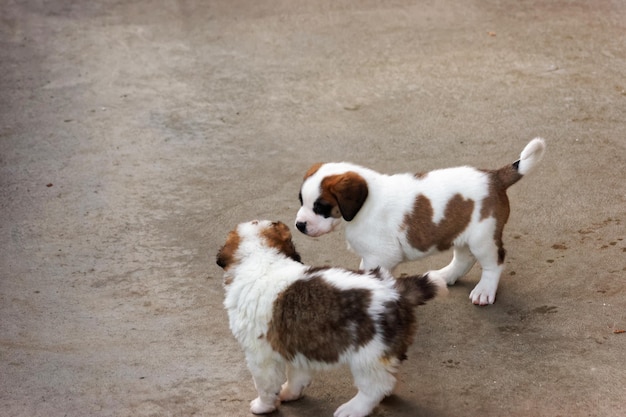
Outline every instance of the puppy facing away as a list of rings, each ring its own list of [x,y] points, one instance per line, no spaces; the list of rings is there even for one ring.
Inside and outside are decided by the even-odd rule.
[[[358,417],[368,415],[383,398],[391,393],[395,383],[395,373],[414,337],[417,325],[413,310],[442,291],[446,292],[446,282],[426,275],[394,279],[392,275],[379,268],[369,272],[327,267],[312,267],[302,264],[291,239],[291,234],[286,224],[264,220],[239,224],[228,236],[224,245],[217,254],[217,264],[224,269],[225,307],[228,312],[230,328],[242,347],[259,396],[251,402],[251,413],[260,414],[273,412],[280,402],[298,399],[311,381],[313,372],[338,365],[348,365],[353,375],[358,394],[335,411],[334,417]]]
[[[527,144],[516,162],[494,170],[472,168],[467,166],[436,170],[425,173],[385,175],[364,167],[344,162],[315,164],[306,172],[299,196],[301,204],[294,224],[302,233],[314,237],[329,233],[344,220],[347,245],[362,258],[360,269],[370,269],[378,266],[391,271],[402,261],[413,260],[453,247],[453,258],[450,264],[439,270],[429,272],[430,278],[444,279],[450,286],[468,272],[477,259],[482,267],[482,274],[479,282],[469,296],[474,305],[485,305],[494,303],[499,280],[504,266],[505,252],[502,239],[503,229],[510,211],[506,190],[533,169],[542,159],[545,149],[545,141],[537,137]]]

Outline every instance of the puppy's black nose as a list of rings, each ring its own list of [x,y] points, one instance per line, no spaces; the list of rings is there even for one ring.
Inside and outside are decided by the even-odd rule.
[[[298,230],[304,234],[306,234],[306,222],[296,222],[296,226]]]

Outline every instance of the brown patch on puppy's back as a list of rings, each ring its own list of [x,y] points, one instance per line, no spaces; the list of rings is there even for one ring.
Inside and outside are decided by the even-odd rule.
[[[240,241],[240,237],[236,230],[232,230],[228,235],[225,243],[219,251],[216,257],[216,262],[219,266],[225,270],[228,270],[232,264],[236,262],[235,254],[239,246]]]
[[[373,322],[367,311],[372,299],[371,291],[364,289],[341,290],[328,283],[320,276],[297,281],[279,294],[274,302],[272,317],[266,337],[273,349],[290,361],[299,353],[311,360],[329,363],[337,363],[341,354],[352,347],[363,346],[373,339],[376,330]]]
[[[474,201],[470,199],[465,199],[459,194],[455,194],[448,202],[445,209],[443,219],[437,224],[433,223],[434,210],[430,201],[425,195],[419,195],[416,199],[413,211],[405,216],[404,225],[407,229],[407,237],[411,245],[420,251],[424,252],[434,246],[440,251],[449,249],[452,245],[454,240],[459,234],[463,232],[471,220],[471,216],[474,209]]]
[[[290,258],[299,262],[301,261],[300,255],[296,250],[291,238],[292,236],[288,227],[283,222],[273,222],[270,227],[264,229],[261,233],[261,235],[265,240],[268,246],[276,249],[281,253]]]

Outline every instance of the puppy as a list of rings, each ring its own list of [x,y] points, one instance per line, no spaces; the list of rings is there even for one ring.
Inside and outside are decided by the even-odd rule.
[[[295,225],[302,233],[314,237],[331,232],[344,220],[346,225],[345,232],[349,247],[362,258],[360,269],[370,269],[379,266],[390,271],[403,261],[416,259],[453,247],[454,253],[451,263],[440,270],[428,272],[430,277],[441,279],[452,285],[469,271],[477,258],[482,268],[482,275],[479,282],[470,294],[471,301],[478,305],[492,304],[495,300],[498,283],[504,266],[505,252],[502,240],[503,229],[510,212],[506,190],[534,168],[542,158],[545,150],[545,141],[535,137],[523,150],[519,159],[514,163],[495,170],[478,169],[466,166],[439,170],[414,175],[409,174],[385,175],[360,166],[348,163],[317,163],[306,172],[299,196],[301,207],[296,215]]]
[[[447,291],[445,282],[425,275],[394,279],[392,275],[380,269],[368,272],[326,267],[313,268],[302,264],[293,244],[288,226],[279,222],[254,221],[238,225],[228,236],[226,242],[217,255],[217,264],[224,269],[225,302],[231,330],[243,348],[259,396],[250,403],[252,414],[272,413],[280,402],[298,399],[312,380],[312,372],[342,364],[349,364],[358,390],[357,395],[335,411],[334,417],[356,417],[368,415],[383,398],[391,393],[395,383],[394,375],[416,333],[415,307],[434,297],[438,291]]]

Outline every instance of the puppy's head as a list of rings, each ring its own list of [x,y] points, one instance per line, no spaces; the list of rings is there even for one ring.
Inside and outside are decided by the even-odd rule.
[[[288,227],[283,222],[274,222],[267,220],[256,220],[249,222],[240,224],[228,234],[225,244],[219,250],[216,257],[216,263],[227,272],[233,266],[250,256],[257,255],[263,255],[268,249],[299,262],[301,258],[296,250],[291,238],[292,237]]]
[[[295,224],[299,231],[311,237],[316,237],[331,232],[340,224],[342,218],[347,221],[351,221],[357,214],[366,200],[368,193],[367,183],[362,176],[348,168],[345,164],[323,164],[319,163],[312,166],[305,175],[299,196],[301,207],[297,214]]]

